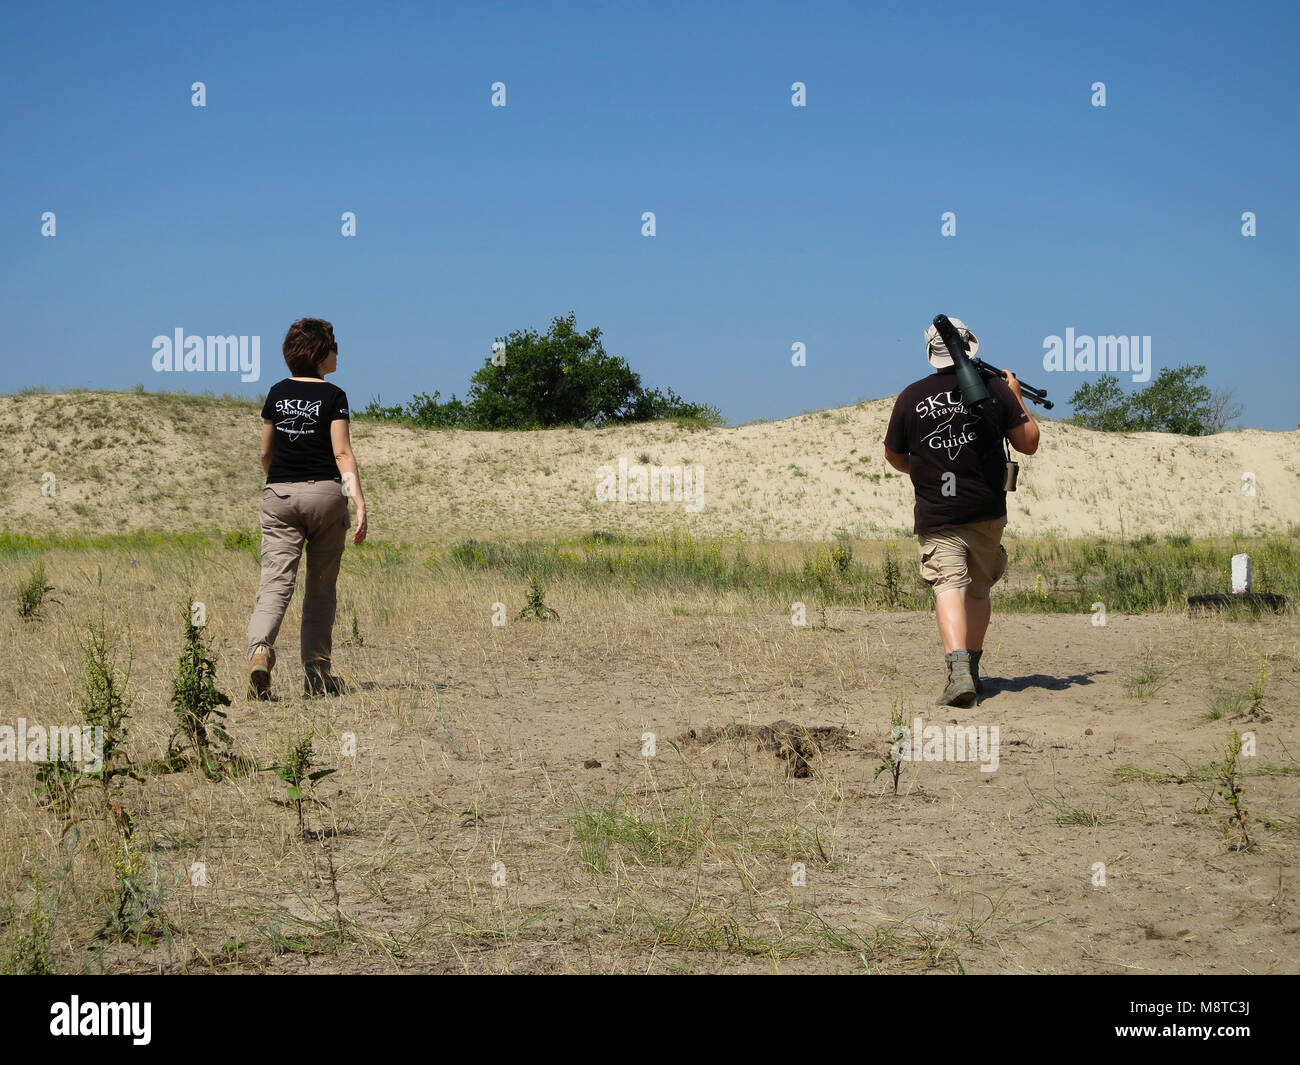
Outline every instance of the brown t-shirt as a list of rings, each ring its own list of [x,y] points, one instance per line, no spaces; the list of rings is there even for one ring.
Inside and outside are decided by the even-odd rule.
[[[1009,430],[1030,420],[1003,379],[986,380],[991,395],[998,401],[991,422],[965,406],[952,369],[935,373],[906,387],[895,402],[884,444],[892,452],[910,455],[910,475],[915,491],[914,530],[919,536],[944,527],[995,519],[1006,515],[1006,493],[1002,490],[1005,460],[1001,442]]]

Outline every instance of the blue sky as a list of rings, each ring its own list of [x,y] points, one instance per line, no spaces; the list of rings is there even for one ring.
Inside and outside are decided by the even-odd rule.
[[[573,311],[651,384],[719,405],[731,421],[778,417],[893,393],[927,371],[920,334],[938,311],[963,318],[981,338],[982,354],[1063,400],[1094,373],[1044,373],[1044,338],[1065,333],[1150,335],[1154,367],[1206,363],[1209,385],[1238,393],[1248,426],[1295,428],[1299,349],[1282,316],[1297,306],[1297,7],[1293,4],[656,3],[650,4],[418,4],[6,5],[0,22],[0,311],[5,322],[0,392],[33,385],[260,393],[284,373],[278,345],[290,320],[307,314],[331,318],[341,345],[338,381],[358,408],[377,394],[390,404],[421,390],[461,394],[497,336]],[[263,379],[246,385],[230,374],[156,374],[151,340],[175,331],[262,336]],[[341,212],[356,211],[357,237],[340,236]],[[792,82],[807,84],[807,107],[791,107]],[[940,236],[942,212],[956,212],[957,236]],[[657,235],[641,236],[641,212],[656,212]],[[1258,236],[1241,236],[1242,212],[1256,213]],[[191,107],[192,82],[206,83],[206,108]],[[507,107],[490,106],[494,81],[506,83]],[[44,211],[56,212],[57,236],[40,235]],[[1106,108],[1091,106],[1093,82],[1106,83]],[[806,344],[807,366],[791,366],[792,343]]]

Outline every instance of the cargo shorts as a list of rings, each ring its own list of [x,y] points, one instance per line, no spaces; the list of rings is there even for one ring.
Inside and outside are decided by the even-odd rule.
[[[918,536],[922,577],[937,594],[952,589],[968,588],[970,598],[988,599],[991,588],[1005,573],[1009,561],[1000,540],[1007,521],[1006,515],[992,520],[944,527]]]

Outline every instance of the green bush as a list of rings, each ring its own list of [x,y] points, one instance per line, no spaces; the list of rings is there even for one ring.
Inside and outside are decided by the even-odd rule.
[[[260,553],[260,538],[254,531],[245,528],[226,532],[223,538],[224,547],[230,550],[244,550],[256,555]]]
[[[687,402],[671,389],[645,389],[624,358],[607,354],[598,327],[585,332],[578,330],[573,314],[554,318],[547,333],[519,329],[498,341],[502,358],[490,358],[473,374],[467,400],[440,401],[440,392],[418,394],[404,406],[385,406],[377,398],[359,413],[361,418],[423,427],[510,430],[674,419],[685,425],[722,425],[721,412],[714,406]]]
[[[1221,431],[1229,421],[1240,413],[1240,406],[1234,403],[1230,393],[1213,394],[1208,387],[1200,383],[1206,372],[1205,365],[1185,365],[1164,369],[1149,386],[1131,395],[1125,395],[1115,375],[1105,374],[1095,381],[1083,384],[1069,399],[1075,413],[1068,420],[1075,424],[1102,431],[1149,431],[1201,436]]]
[[[45,602],[49,599],[49,593],[55,590],[46,580],[45,566],[42,560],[34,566],[28,578],[19,582],[17,594],[18,612],[20,618],[25,621],[33,621],[41,618]]]

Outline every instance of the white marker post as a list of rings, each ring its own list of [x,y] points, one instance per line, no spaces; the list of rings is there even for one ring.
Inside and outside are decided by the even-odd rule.
[[[1249,556],[1245,554],[1233,555],[1231,561],[1232,591],[1234,595],[1242,595],[1247,594],[1251,591],[1252,577],[1252,570]]]

